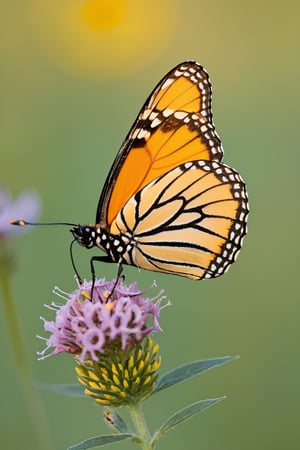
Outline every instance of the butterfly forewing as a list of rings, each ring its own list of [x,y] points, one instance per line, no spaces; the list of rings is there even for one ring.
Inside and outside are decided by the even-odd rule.
[[[220,140],[215,131],[211,111],[211,86],[207,72],[198,64],[194,62],[185,62],[176,67],[166,75],[156,87],[147,100],[121,148],[107,178],[98,206],[96,218],[96,223],[109,230],[112,223],[123,206],[134,194],[156,178],[176,167],[192,160],[209,160],[222,161],[223,152]]]
[[[124,258],[126,263],[150,270],[175,274],[194,279],[216,277],[224,273],[234,261],[241,247],[243,238],[246,233],[246,224],[248,209],[246,189],[243,181],[236,171],[223,164],[212,161],[193,161],[180,166],[157,178],[129,199],[112,224],[112,233],[126,235],[131,241]]]

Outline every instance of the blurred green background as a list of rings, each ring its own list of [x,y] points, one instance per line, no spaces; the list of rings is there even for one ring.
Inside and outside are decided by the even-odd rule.
[[[198,399],[228,395],[227,400],[185,423],[162,439],[158,448],[173,449],[239,450],[298,449],[300,440],[299,421],[299,298],[297,281],[299,269],[299,68],[299,5],[294,1],[191,1],[103,1],[104,13],[91,19],[95,1],[63,0],[1,0],[1,139],[0,180],[16,195],[26,186],[40,191],[43,201],[42,220],[65,220],[78,223],[93,222],[98,197],[107,173],[121,143],[145,99],[158,80],[173,66],[186,59],[195,59],[209,70],[214,90],[213,105],[214,119],[225,149],[225,162],[236,168],[247,182],[251,209],[248,234],[238,261],[224,277],[211,281],[198,282],[126,268],[127,281],[138,280],[139,286],[148,288],[155,279],[174,305],[162,312],[161,323],[165,332],[155,336],[163,356],[162,373],[189,360],[232,354],[241,355],[239,360],[162,393],[145,403],[145,413],[152,429],[176,410]],[[71,238],[67,228],[37,228],[31,233],[13,240],[17,268],[13,276],[13,292],[35,380],[50,383],[71,383],[75,381],[72,358],[62,354],[38,363],[35,353],[44,346],[35,336],[43,333],[40,316],[52,317],[43,305],[56,299],[51,292],[55,284],[68,292],[75,287],[68,249]],[[0,447],[12,450],[30,448],[38,449],[8,339],[7,327],[2,312],[0,321],[1,369]],[[101,418],[101,409],[88,399],[75,399],[41,391],[41,400],[48,425],[52,449],[61,449],[86,438],[107,432]],[[89,252],[76,246],[75,255],[80,272],[89,277]],[[98,264],[98,275],[112,279],[116,273],[115,265]],[[132,445],[120,442],[110,448],[130,449]]]

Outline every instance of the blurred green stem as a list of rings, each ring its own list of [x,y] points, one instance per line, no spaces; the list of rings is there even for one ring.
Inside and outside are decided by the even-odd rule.
[[[1,274],[1,278],[0,283],[2,288],[3,294],[3,302],[4,316],[6,320],[7,328],[13,353],[15,358],[16,363],[21,372],[23,377],[28,377],[28,368],[26,352],[21,335],[19,324],[15,307],[12,295],[12,292],[9,280],[9,275],[5,273]]]
[[[42,450],[50,450],[48,431],[44,411],[38,394],[33,384],[33,379],[29,362],[26,350],[20,329],[17,313],[13,299],[12,291],[10,281],[9,270],[2,266],[0,269],[0,283],[3,295],[1,295],[4,313],[4,316],[15,361],[18,371],[20,375],[23,387],[24,395],[26,401],[29,414],[32,422],[34,433],[38,442],[38,448]]]
[[[145,450],[153,450],[153,446],[150,441],[151,437],[141,408],[141,404],[134,404],[129,407],[129,410],[133,421],[139,436],[139,443],[142,449]]]

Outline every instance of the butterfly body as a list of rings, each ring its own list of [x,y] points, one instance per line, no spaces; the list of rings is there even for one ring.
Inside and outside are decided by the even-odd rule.
[[[98,258],[109,262],[113,262],[121,264],[127,263],[123,256],[128,248],[132,239],[124,234],[114,235],[108,232],[99,225],[79,225],[71,229],[71,232],[78,243],[82,246],[88,249],[95,247],[97,247],[107,255],[103,258]]]
[[[222,163],[223,148],[214,127],[211,108],[211,87],[207,72],[198,63],[187,61],[174,68],[160,81],[147,100],[119,151],[106,180],[98,205],[95,226],[78,226],[71,230],[75,239],[82,245],[88,248],[96,246],[105,253],[106,257],[93,257],[92,260],[103,259],[113,262],[131,265],[148,270],[178,275],[193,279],[213,278],[223,274],[235,260],[247,230],[246,226],[248,211],[246,186],[237,171]]]

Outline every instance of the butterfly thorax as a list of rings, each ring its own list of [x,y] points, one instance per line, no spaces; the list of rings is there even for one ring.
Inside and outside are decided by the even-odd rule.
[[[123,262],[123,256],[126,251],[128,244],[129,239],[125,236],[115,235],[111,234],[99,225],[79,225],[70,230],[74,237],[77,242],[82,246],[88,249],[92,248],[96,246],[106,253],[111,260],[115,262]]]

